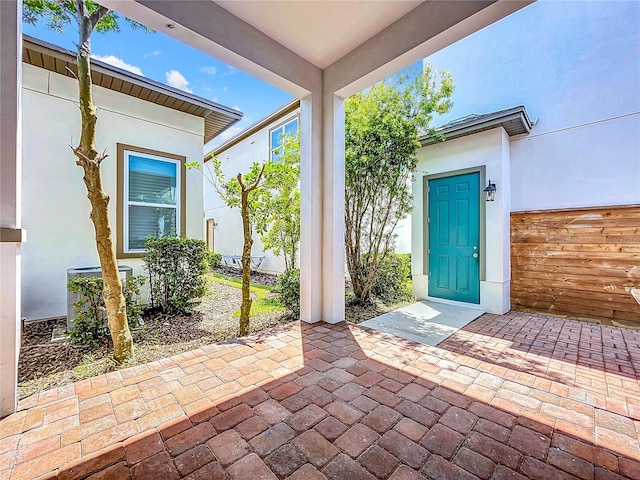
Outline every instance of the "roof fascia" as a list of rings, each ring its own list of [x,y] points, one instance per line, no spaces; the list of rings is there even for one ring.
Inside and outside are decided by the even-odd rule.
[[[204,108],[210,112],[218,112],[237,121],[242,118],[243,113],[226,106],[210,102],[182,91],[147,78],[136,75],[98,60],[92,58],[91,61],[92,70],[97,72],[156,92]],[[24,38],[24,46],[29,49],[33,50],[46,55],[50,55],[61,59],[69,63],[75,64],[76,60],[76,55],[71,51],[25,35]]]
[[[475,119],[467,123],[456,125],[443,129],[435,129],[436,133],[443,136],[447,139],[455,138],[483,131],[500,126],[506,122],[514,120],[520,120],[526,135],[532,129],[532,123],[524,106],[520,106],[506,111],[502,111],[486,117]],[[419,137],[422,146],[428,146],[439,142],[427,133]]]

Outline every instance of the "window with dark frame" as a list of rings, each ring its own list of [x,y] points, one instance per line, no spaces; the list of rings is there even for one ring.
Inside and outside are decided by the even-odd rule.
[[[134,147],[118,145],[118,256],[138,256],[145,253],[145,243],[148,236],[156,238],[184,234],[184,210],[185,194],[184,189],[185,157]]]

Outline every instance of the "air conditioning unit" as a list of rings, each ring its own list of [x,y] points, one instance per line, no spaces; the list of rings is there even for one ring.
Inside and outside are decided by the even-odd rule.
[[[71,268],[67,269],[67,285],[73,278],[82,277],[102,277],[101,267],[81,267],[79,268]],[[79,294],[67,291],[67,332],[71,332],[74,327],[73,323],[71,321],[76,315],[74,304],[79,300]],[[119,265],[118,268],[123,285],[127,278],[131,277],[133,273],[133,268],[125,265]]]

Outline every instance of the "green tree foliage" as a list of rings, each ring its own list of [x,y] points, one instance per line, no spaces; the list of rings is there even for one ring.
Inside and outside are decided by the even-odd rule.
[[[23,21],[32,25],[36,25],[41,18],[47,22],[47,27],[62,34],[66,27],[76,23],[76,16],[78,11],[76,0],[23,0]],[[105,10],[105,12],[101,19],[94,26],[93,31],[100,33],[115,32],[120,32],[120,24],[123,22],[128,24],[132,29],[143,29],[151,32],[151,30],[137,22],[119,15],[115,12],[105,9],[92,0],[83,0],[89,15],[92,15],[101,8]]]
[[[265,179],[264,188],[260,193],[255,217],[256,221],[256,230],[259,234],[265,250],[269,250],[278,256],[283,256],[286,271],[296,267],[300,237],[300,159],[299,136],[284,135],[282,139],[282,150],[278,162],[270,162],[266,165],[264,175]]]
[[[243,277],[243,298],[240,320],[240,335],[247,335],[249,326],[249,314],[251,306],[250,289],[250,261],[254,227],[261,236],[264,249],[283,256],[287,270],[294,268],[297,260],[300,237],[300,193],[299,189],[300,161],[299,139],[297,135],[282,137],[282,151],[278,162],[269,161],[261,164],[254,162],[246,174],[238,173],[235,178],[227,180],[223,171],[221,160],[214,156],[210,159],[212,168],[205,168],[198,162],[187,163],[187,168],[200,170],[206,181],[210,183],[224,203],[231,208],[239,208],[243,221],[243,246],[242,255]]]
[[[345,185],[345,241],[347,268],[356,297],[362,302],[368,301],[381,264],[388,252],[393,250],[396,236],[394,232],[397,222],[411,211],[413,202],[410,183],[417,165],[416,151],[420,146],[419,137],[422,133],[431,132],[429,125],[433,115],[447,113],[452,107],[451,97],[454,87],[453,79],[448,72],[442,72],[438,80],[427,64],[424,72],[412,81],[405,77],[399,77],[392,83],[380,83],[345,100],[345,146],[346,150]]]
[[[81,130],[79,144],[71,149],[76,157],[76,164],[83,169],[83,178],[91,208],[90,217],[94,227],[97,251],[103,276],[103,297],[107,314],[108,324],[114,347],[114,358],[119,363],[134,357],[133,342],[127,319],[126,300],[122,290],[122,283],[119,275],[108,211],[109,196],[104,192],[100,168],[102,163],[107,157],[106,151],[100,153],[96,146],[97,109],[93,101],[93,93],[91,75],[91,36],[94,31],[101,32],[118,31],[121,18],[115,13],[91,0],[23,0],[23,17],[27,23],[36,24],[40,19],[44,20],[49,28],[61,32],[68,26],[75,27],[78,32],[77,55],[76,59],[79,94],[79,108],[81,116]],[[129,20],[124,20],[136,28],[142,26]]]
[[[251,248],[253,244],[253,225],[255,216],[262,202],[261,196],[266,192],[264,188],[265,180],[264,174],[267,163],[260,164],[254,162],[247,173],[240,173],[234,178],[227,180],[222,169],[222,164],[219,158],[212,156],[211,161],[214,171],[205,171],[198,162],[192,162],[186,165],[190,169],[197,168],[202,172],[205,178],[214,188],[220,197],[227,206],[240,209],[243,225],[243,246],[241,258],[242,270],[242,302],[240,312],[239,331],[241,336],[249,334],[250,315],[252,300],[250,294],[251,260]]]

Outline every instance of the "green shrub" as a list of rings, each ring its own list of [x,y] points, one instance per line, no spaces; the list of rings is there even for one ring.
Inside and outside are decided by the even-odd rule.
[[[208,264],[210,268],[216,268],[221,266],[222,262],[222,255],[218,253],[215,253],[211,251],[207,251],[207,258]]]
[[[300,273],[299,269],[290,269],[278,276],[277,283],[277,287],[279,294],[279,300],[283,305],[297,316],[300,314]]]
[[[149,274],[151,307],[156,308],[168,315],[183,314],[189,314],[193,312],[193,299],[202,297],[206,292],[206,282],[204,276],[208,268],[208,251],[203,240],[172,237],[153,238],[149,237],[146,242],[147,252],[143,258],[144,265]]]
[[[399,254],[392,252],[388,252],[380,265],[380,269],[372,286],[371,293],[386,303],[393,303],[407,297],[411,293],[407,292],[406,281],[411,276],[411,265],[410,254]]]
[[[402,268],[406,271],[407,275],[406,274],[406,279],[410,279],[412,278],[411,269],[411,253],[404,253],[402,254],[396,254],[400,259],[403,265]]]
[[[109,332],[106,319],[106,311],[103,296],[103,279],[99,277],[75,277],[68,283],[68,290],[79,295],[79,299],[73,304],[77,315],[71,320],[75,327],[70,333],[70,338],[74,343],[95,346],[104,338],[108,336]],[[141,309],[138,298],[140,293],[140,288],[147,279],[143,276],[134,276],[127,278],[123,291],[125,298],[128,322],[130,326],[137,326],[141,319]]]

